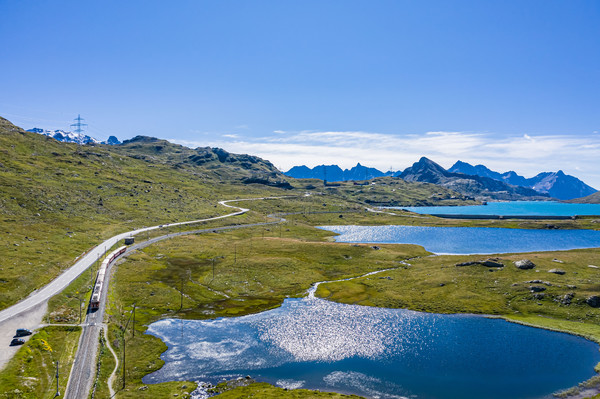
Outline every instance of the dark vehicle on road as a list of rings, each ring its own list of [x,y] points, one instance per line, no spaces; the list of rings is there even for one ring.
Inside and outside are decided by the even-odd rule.
[[[28,329],[17,329],[16,332],[16,337],[27,336],[32,334],[32,331]]]
[[[22,339],[18,338],[13,338],[10,344],[10,346],[22,345],[26,342]]]

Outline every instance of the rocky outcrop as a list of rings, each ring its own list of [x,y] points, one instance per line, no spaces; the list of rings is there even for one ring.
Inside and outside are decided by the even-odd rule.
[[[525,270],[529,269],[533,269],[535,266],[535,264],[531,261],[527,259],[524,259],[520,260],[513,262],[515,266],[519,269]]]
[[[541,286],[530,286],[529,288],[531,292],[541,292],[546,290],[546,288]]]
[[[490,259],[479,261],[470,261],[456,264],[455,266],[459,267],[466,266],[477,265],[481,265],[486,267],[499,268],[506,266],[500,262],[497,258],[488,258]]]
[[[590,306],[596,308],[600,307],[600,296],[593,295],[595,296],[591,296],[586,299],[586,303]]]
[[[564,305],[570,305],[575,295],[575,294],[571,292],[561,296],[560,296],[556,299],[555,300],[560,303]]]

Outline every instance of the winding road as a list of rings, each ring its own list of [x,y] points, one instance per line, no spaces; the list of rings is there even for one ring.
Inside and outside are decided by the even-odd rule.
[[[288,198],[286,197],[262,197],[255,198],[227,200],[219,201],[220,205],[230,208],[235,208],[237,211],[224,215],[214,217],[147,227],[119,234],[110,238],[93,248],[82,257],[72,266],[47,285],[35,291],[25,299],[10,307],[0,311],[0,338],[11,338],[16,326],[21,327],[39,327],[46,310],[48,299],[59,293],[105,254],[114,245],[125,238],[149,231],[174,226],[186,225],[223,219],[241,215],[249,211],[249,209],[227,204],[232,202]],[[77,352],[65,394],[66,398],[76,398],[87,397],[95,374],[96,359],[100,329],[105,327],[103,320],[106,299],[104,295],[99,311],[87,314],[85,322],[81,324],[82,332]],[[280,218],[277,221],[220,227],[172,233],[157,237],[131,246],[125,254],[132,251],[152,244],[158,241],[182,235],[203,233],[279,223],[285,220]],[[13,348],[0,357],[0,369],[7,363],[18,348]],[[107,287],[110,279],[110,271],[105,276]]]

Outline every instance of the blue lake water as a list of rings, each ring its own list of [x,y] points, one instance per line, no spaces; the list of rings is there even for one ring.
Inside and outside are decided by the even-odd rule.
[[[488,254],[564,250],[600,247],[600,231],[592,230],[537,230],[527,229],[447,227],[404,226],[390,225],[388,226],[321,226],[320,228],[341,234],[334,239],[339,242],[366,243],[388,243],[415,244],[423,246],[428,251],[440,254]]]
[[[454,214],[475,215],[532,216],[564,216],[587,215],[600,215],[600,204],[579,204],[563,203],[548,201],[514,201],[510,202],[490,202],[486,205],[462,206],[442,206],[420,207],[396,207],[392,209],[405,209],[422,214]]]
[[[249,316],[208,320],[163,320],[153,323],[147,332],[160,338],[168,345],[168,349],[161,357],[166,363],[161,369],[145,377],[145,383],[179,380],[218,382],[222,379],[248,375],[258,380],[289,388],[305,388],[356,394],[372,398],[468,399],[475,398],[502,399],[529,399],[548,398],[555,391],[571,387],[595,375],[593,368],[600,360],[598,345],[579,337],[517,325],[501,320],[472,315],[445,315],[422,313],[399,309],[389,309],[340,304],[309,297],[301,299],[287,299],[280,308]]]

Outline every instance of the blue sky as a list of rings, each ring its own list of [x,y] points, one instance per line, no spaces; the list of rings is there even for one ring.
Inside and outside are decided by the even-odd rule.
[[[113,134],[122,139],[144,134],[194,146],[219,146],[231,151],[261,155],[283,169],[299,164],[337,163],[346,168],[359,162],[382,169],[403,169],[425,154],[448,168],[456,159],[485,164],[500,171],[513,170],[528,176],[544,170],[564,170],[600,189],[600,29],[600,1],[349,1],[105,1],[0,1],[0,49],[0,115],[23,127],[66,128],[79,113],[89,124],[89,134],[101,139]]]

